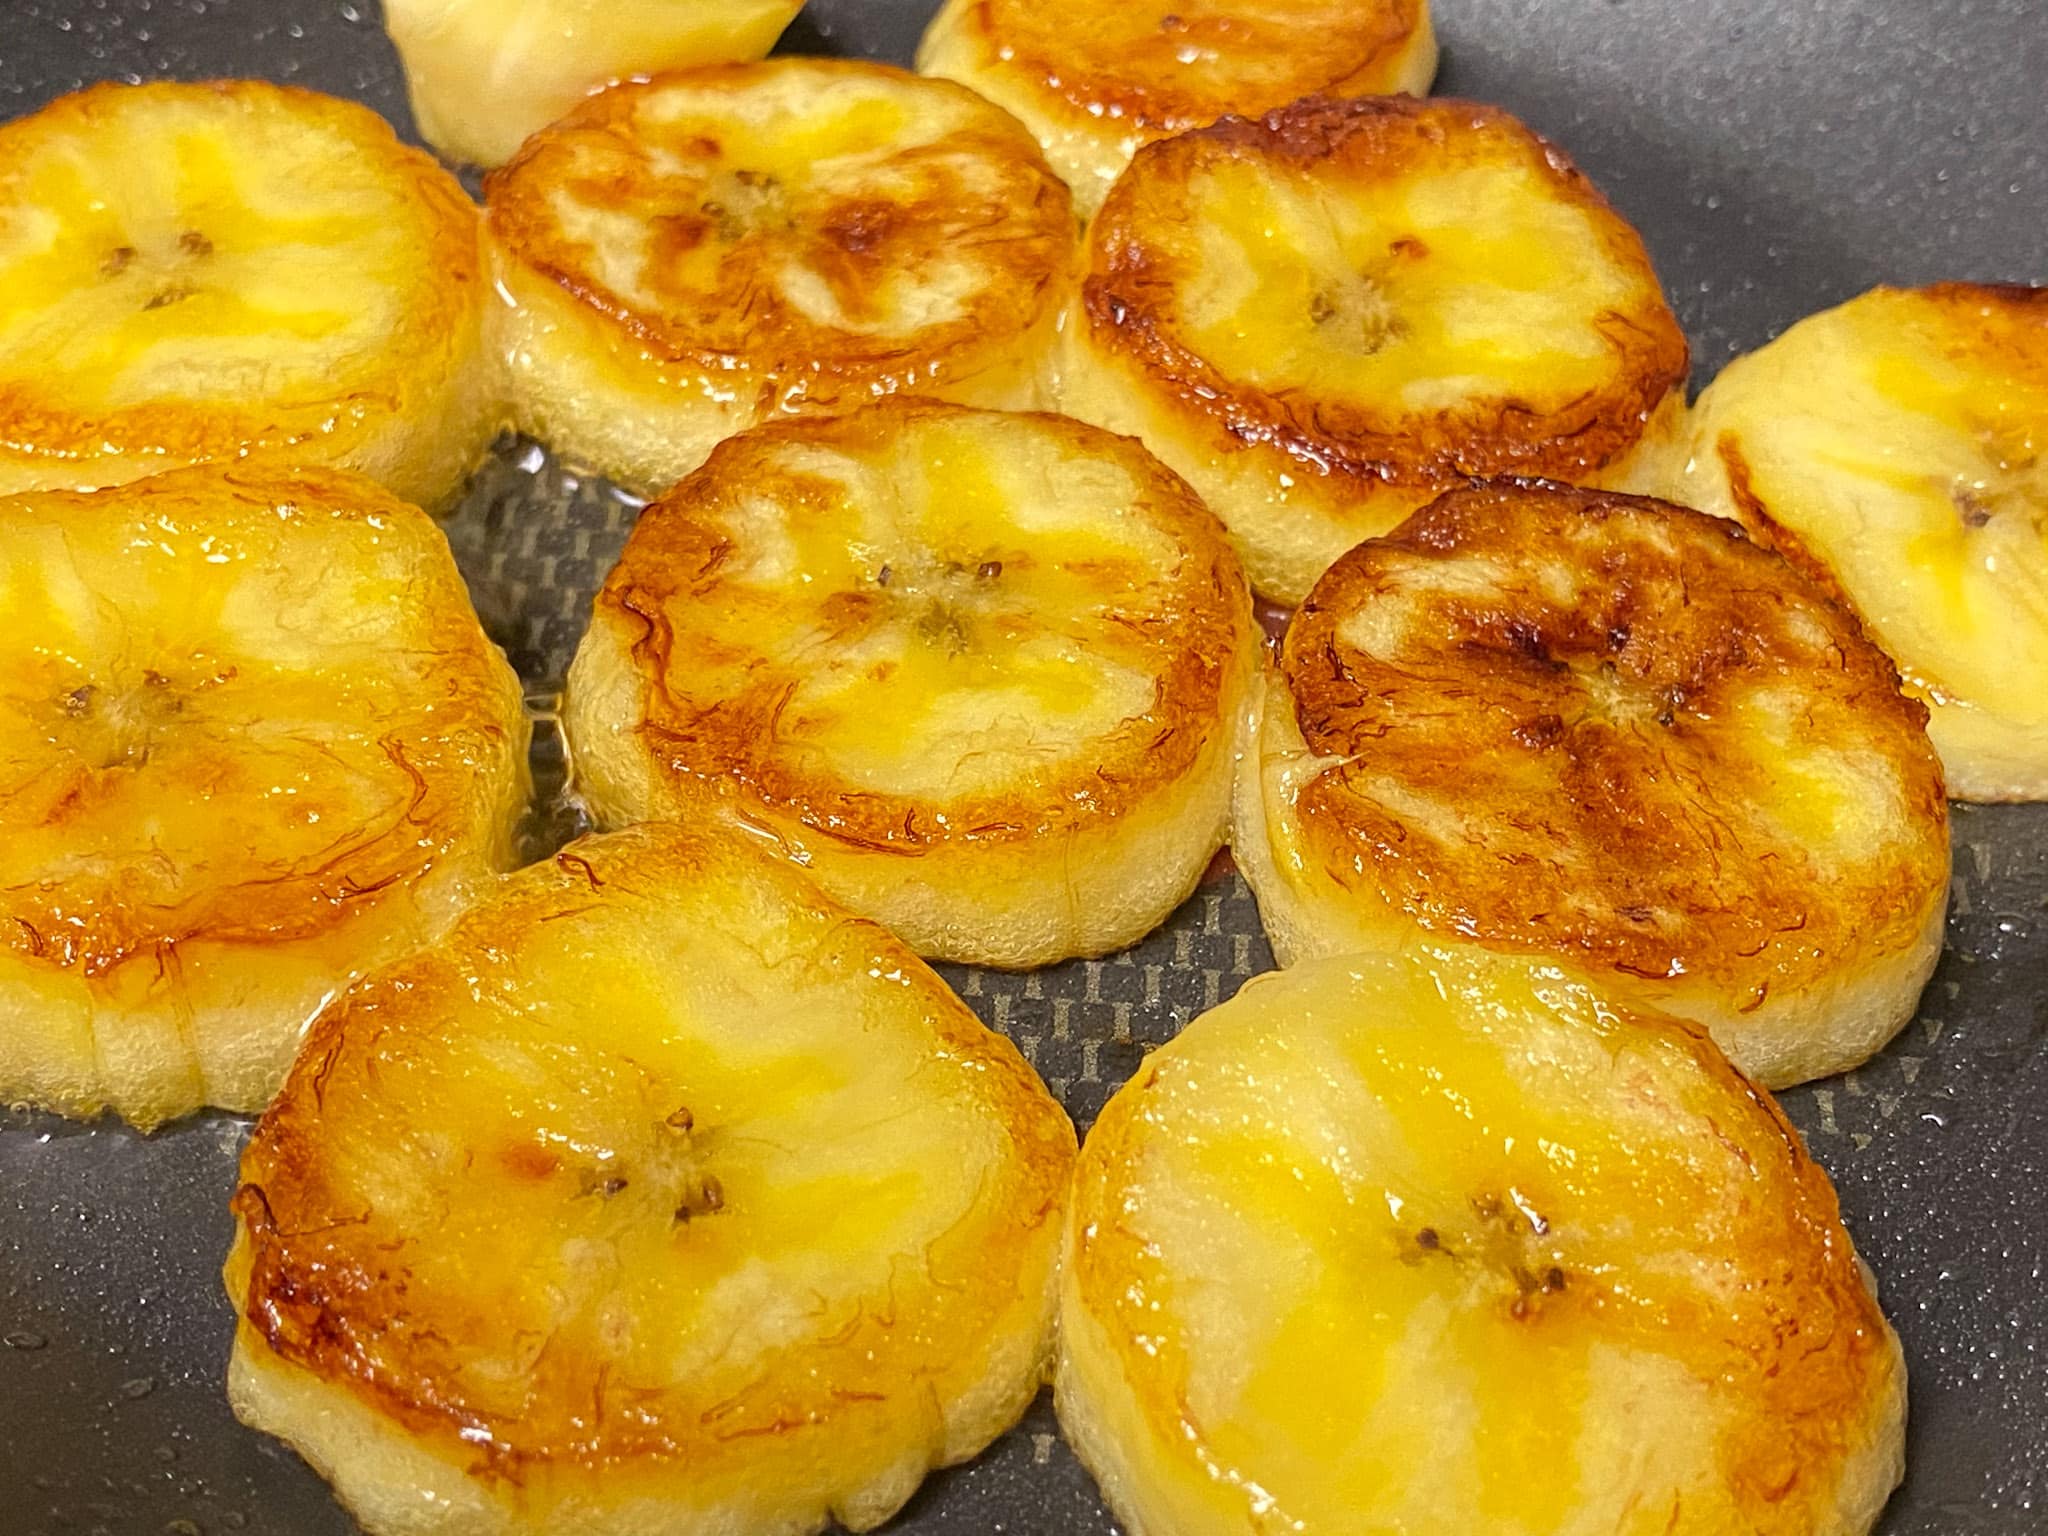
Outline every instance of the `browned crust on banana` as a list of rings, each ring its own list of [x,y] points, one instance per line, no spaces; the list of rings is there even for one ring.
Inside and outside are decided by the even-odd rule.
[[[949,374],[962,359],[995,359],[1004,339],[1021,337],[1056,303],[1072,270],[1074,235],[1070,196],[1024,127],[962,86],[867,61],[781,58],[677,72],[607,88],[531,139],[486,181],[486,221],[493,235],[518,259],[654,357],[726,377],[735,367],[766,376],[802,374],[806,396],[820,402],[865,393],[869,381],[918,369]],[[790,73],[872,78],[968,107],[976,120],[937,145],[906,149],[895,158],[897,169],[921,182],[917,196],[857,197],[798,207],[785,227],[740,229],[711,292],[664,281],[662,258],[722,238],[720,217],[688,177],[665,177],[650,165],[651,138],[638,113],[641,104],[670,85],[741,94]],[[762,278],[790,253],[822,277],[849,316],[870,315],[888,274],[918,271],[946,251],[972,247],[987,269],[963,314],[910,333],[850,331],[812,321]],[[595,273],[590,247],[566,236],[549,205],[560,187],[643,221],[652,236],[646,279],[661,289],[665,310],[638,308]],[[975,154],[1002,176],[999,193],[971,197],[931,161],[963,152]],[[722,146],[671,139],[660,148],[683,159],[716,160]],[[603,168],[595,174],[578,169],[587,154]]]
[[[1029,795],[968,796],[949,801],[882,793],[803,765],[802,754],[779,751],[776,721],[799,680],[788,668],[760,667],[746,692],[700,704],[679,695],[669,679],[691,673],[689,610],[720,602],[721,570],[735,547],[725,521],[737,500],[770,497],[800,506],[811,496],[836,491],[777,462],[783,444],[818,443],[855,455],[879,450],[907,424],[974,413],[928,401],[893,398],[851,415],[761,427],[721,444],[704,467],[643,512],[620,560],[597,596],[594,622],[623,626],[644,691],[639,743],[677,787],[727,784],[835,842],[870,851],[915,855],[943,846],[1028,843],[1061,827],[1125,817],[1182,775],[1211,742],[1250,627],[1242,574],[1219,526],[1191,489],[1134,442],[1055,414],[1017,413],[1008,418],[1068,439],[1078,452],[1113,459],[1142,490],[1133,507],[1180,545],[1180,563],[1170,576],[1178,600],[1169,614],[1109,615],[1129,650],[1156,678],[1152,706],[1091,746],[1086,762],[1070,759],[1037,775]],[[849,590],[833,597],[840,638],[849,643],[884,613],[879,595]]]
[[[1904,948],[1924,926],[1929,893],[1943,885],[1948,829],[1942,770],[1925,734],[1926,706],[1901,694],[1898,673],[1851,615],[1731,523],[1650,499],[1523,482],[1453,492],[1336,562],[1295,616],[1281,655],[1287,694],[1310,752],[1342,761],[1303,786],[1297,808],[1316,859],[1341,883],[1370,882],[1429,928],[1528,951],[1574,953],[1597,965],[1660,980],[1701,973],[1754,988],[1751,1009],[1777,984],[1814,981],[1845,953]],[[1739,727],[1724,737],[1731,705],[1762,686],[1798,689],[1815,735],[1882,758],[1900,775],[1908,815],[1894,846],[1822,875],[1743,811],[1772,793],[1769,770],[1755,764]],[[1400,658],[1375,657],[1339,638],[1340,624],[1387,594],[1402,571],[1452,557],[1494,558],[1502,575],[1483,592],[1431,593]],[[1359,787],[1373,777],[1489,808],[1483,838],[1462,846],[1430,835]],[[1534,561],[1557,557],[1581,584],[1568,607],[1546,595]]]
[[[1388,60],[1413,39],[1424,21],[1421,0],[1371,0],[1343,8],[1305,49],[1296,28],[1271,25],[1250,14],[1180,13],[1169,7],[1156,30],[1137,36],[1115,36],[1108,52],[1090,48],[1090,18],[1071,14],[1071,8],[1034,6],[1029,0],[976,0],[962,24],[986,40],[1005,70],[1029,79],[1033,89],[1065,101],[1077,116],[1111,124],[1128,124],[1155,134],[1172,134],[1208,124],[1227,114],[1262,110],[1312,94],[1359,95],[1387,89]],[[1205,91],[1197,89],[1180,55],[1191,48],[1268,64],[1284,57],[1285,73],[1248,99],[1245,90]]]
[[[1688,344],[1663,300],[1643,241],[1560,149],[1496,107],[1454,99],[1395,96],[1344,100],[1312,98],[1254,119],[1234,118],[1142,148],[1109,195],[1091,230],[1081,306],[1095,344],[1122,357],[1224,446],[1269,446],[1325,474],[1374,485],[1436,487],[1474,478],[1518,475],[1580,480],[1623,458],[1638,442],[1653,410],[1688,374]],[[1268,393],[1219,372],[1180,338],[1177,288],[1186,275],[1174,253],[1149,234],[1185,224],[1184,191],[1202,165],[1234,158],[1269,159],[1286,168],[1362,182],[1399,175],[1410,164],[1444,157],[1449,146],[1481,138],[1512,145],[1538,167],[1557,196],[1583,207],[1600,226],[1611,260],[1641,277],[1643,301],[1628,313],[1610,312],[1601,325],[1615,356],[1609,383],[1557,410],[1541,413],[1513,399],[1480,400],[1426,417],[1385,412],[1327,399]]]
[[[450,344],[460,329],[460,315],[478,302],[482,280],[477,211],[456,180],[427,153],[400,142],[386,120],[366,107],[312,90],[255,80],[228,79],[195,82],[103,83],[66,95],[31,116],[0,125],[0,220],[7,218],[15,181],[45,135],[75,131],[79,123],[122,110],[142,95],[216,98],[317,123],[345,142],[341,151],[383,166],[402,199],[417,208],[427,233],[412,304],[392,328],[413,350],[405,366],[392,361],[359,386],[303,403],[151,400],[100,413],[76,411],[46,398],[33,376],[0,381],[0,451],[35,459],[93,461],[106,456],[108,445],[125,454],[156,454],[174,465],[344,441],[401,406],[395,395],[428,361],[432,343]]]
[[[1717,1450],[1730,1493],[1761,1533],[1804,1536],[1837,1493],[1833,1480],[1844,1460],[1863,1449],[1895,1368],[1891,1331],[1845,1236],[1837,1192],[1773,1097],[1739,1073],[1699,1027],[1646,1009],[1620,1009],[1602,1026],[1625,1036],[1617,1053],[1636,1053],[1624,1091],[1655,1102],[1665,1100],[1675,1074],[1698,1086],[1673,1109],[1704,1115],[1718,1144],[1738,1159],[1750,1177],[1739,1229],[1722,1231],[1734,1268],[1725,1297],[1676,1295],[1646,1273],[1617,1292],[1603,1274],[1567,1267],[1537,1306],[1502,1311],[1535,1336],[1552,1326],[1567,1334],[1604,1320],[1624,1346],[1673,1354],[1703,1381],[1721,1383],[1753,1404],[1723,1432]],[[1173,1385],[1181,1351],[1136,1341],[1157,1336],[1157,1318],[1137,1311],[1141,1293],[1130,1293],[1130,1277],[1141,1270],[1147,1238],[1123,1213],[1115,1173],[1128,1162],[1148,1107],[1145,1096],[1162,1073],[1178,1070],[1170,1048],[1106,1104],[1076,1165],[1068,1260],[1080,1294],[1106,1299],[1119,1321],[1105,1329],[1129,1382],[1156,1424],[1182,1423],[1186,1409]]]
[[[997,1195],[1018,1213],[1000,1229],[1011,1250],[987,1255],[993,1265],[1015,1257],[1063,1207],[1075,1132],[1009,1039],[983,1027],[930,970],[880,925],[832,908],[792,865],[674,825],[646,825],[580,841],[508,878],[498,895],[467,913],[449,939],[365,981],[319,1016],[284,1086],[247,1143],[232,1204],[242,1238],[229,1269],[242,1317],[274,1354],[355,1395],[477,1476],[517,1485],[552,1466],[628,1481],[655,1462],[711,1474],[763,1434],[776,1438],[903,1395],[904,1383],[893,1359],[897,1318],[858,1312],[841,1335],[824,1341],[838,1369],[789,1383],[767,1428],[732,1413],[696,1383],[656,1388],[613,1379],[601,1350],[543,1349],[528,1373],[524,1411],[511,1420],[487,1407],[489,1385],[462,1371],[462,1352],[491,1321],[408,1287],[405,1248],[424,1234],[390,1228],[354,1189],[336,1187],[326,1149],[336,1126],[377,1109],[379,1072],[397,1071],[450,1014],[475,1008],[476,977],[497,974],[528,938],[612,900],[656,900],[680,883],[727,878],[758,881],[804,916],[825,965],[861,959],[851,976],[879,963],[923,1001],[921,1022],[951,1059],[981,1063],[972,1081],[991,1117],[1005,1129],[1010,1188]],[[926,1277],[919,1340],[973,1322],[960,1288]],[[546,1151],[528,1141],[508,1150],[509,1171],[540,1180],[552,1172]]]
[[[432,676],[412,685],[417,701],[406,721],[377,738],[381,775],[399,790],[404,809],[385,825],[340,827],[317,863],[268,863],[262,847],[222,851],[247,874],[228,883],[202,873],[197,897],[183,887],[188,870],[161,881],[154,870],[129,866],[90,875],[71,873],[0,889],[0,943],[20,958],[97,978],[131,960],[174,971],[180,945],[196,942],[263,944],[300,940],[343,928],[358,909],[426,877],[460,840],[498,835],[478,814],[482,800],[499,813],[488,764],[515,756],[507,737],[518,718],[517,681],[478,623],[444,538],[426,515],[352,473],[318,468],[274,469],[246,466],[188,468],[101,492],[32,492],[0,500],[0,527],[59,521],[82,535],[97,526],[146,525],[155,537],[184,523],[210,530],[294,520],[304,529],[304,558],[317,563],[338,541],[362,536],[413,547],[416,573],[405,596],[415,654],[432,656]],[[61,791],[37,781],[0,797],[0,829],[58,831],[94,815],[99,785],[148,768],[77,760]],[[232,686],[241,665],[259,657],[196,657],[213,672],[191,685],[201,693]],[[46,702],[52,722],[76,707],[73,694]],[[239,748],[226,740],[216,744],[219,762],[232,760]],[[164,679],[166,694],[176,693],[178,679]],[[319,804],[310,793],[294,805]]]

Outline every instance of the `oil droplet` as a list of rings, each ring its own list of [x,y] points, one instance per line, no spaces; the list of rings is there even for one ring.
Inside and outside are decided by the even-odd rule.
[[[167,1522],[162,1528],[163,1536],[205,1536],[204,1529],[199,1523],[185,1518],[179,1518]]]
[[[47,1336],[31,1331],[19,1330],[0,1335],[0,1342],[10,1348],[22,1351],[36,1351],[45,1348],[48,1343]]]
[[[123,1397],[133,1400],[137,1400],[147,1396],[153,1391],[156,1384],[154,1378],[146,1376],[131,1379],[122,1383],[119,1389]]]

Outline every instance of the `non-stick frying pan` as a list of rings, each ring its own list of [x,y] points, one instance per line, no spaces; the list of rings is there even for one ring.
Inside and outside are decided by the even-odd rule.
[[[1881,281],[2048,280],[2048,0],[1436,0],[1446,54],[1439,90],[1502,103],[1560,141],[1645,234],[1696,350],[1696,383],[1800,316]],[[1960,809],[1949,947],[1915,1022],[1883,1057],[1856,1073],[1787,1094],[1786,1104],[1831,1174],[1908,1350],[1913,1382],[1909,1481],[1887,1514],[1891,1536],[2048,1533],[2048,807]],[[217,1281],[241,1122],[205,1117],[150,1137],[0,1113],[0,1533],[335,1536],[353,1529],[313,1472],[232,1420],[221,1388],[232,1318]],[[373,0],[0,0],[0,116],[24,112],[94,79],[254,74],[364,99],[410,131],[401,80]],[[1202,889],[1163,931],[1129,954],[1019,978],[957,970],[948,977],[984,1017],[1017,1038],[1084,1127],[1145,1051],[1271,962],[1243,885],[1227,876]],[[530,444],[506,444],[449,529],[485,619],[540,695],[555,686],[633,511],[598,483],[567,475]],[[925,1536],[1083,1536],[1115,1530],[1043,1406],[975,1464],[934,1477],[895,1526]],[[784,47],[907,60],[932,0],[813,0]],[[559,757],[543,733],[542,773]]]

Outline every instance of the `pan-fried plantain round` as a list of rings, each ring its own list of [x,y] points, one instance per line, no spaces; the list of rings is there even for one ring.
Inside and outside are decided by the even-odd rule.
[[[1881,288],[1798,324],[1762,350],[1729,364],[1693,411],[1691,456],[1674,493],[1706,510],[1730,516],[1842,596],[1901,669],[1910,692],[1925,701],[1953,795],[1970,800],[2048,800],[2048,289],[1954,283],[1913,290]]]
[[[1256,980],[1148,1059],[1097,1120],[1079,1161],[1063,1287],[1058,1402],[1062,1426],[1132,1536],[1338,1536],[1397,1531],[1406,1536],[1865,1536],[1902,1473],[1906,1366],[1841,1221],[1834,1192],[1778,1109],[1691,1027],[1618,1006],[1569,971],[1465,948],[1324,961]]]
[[[1192,484],[1233,533],[1255,590],[1292,606],[1340,553],[1472,477],[1522,475],[1629,489],[1667,450],[1683,414],[1688,351],[1639,238],[1561,152],[1498,109],[1455,100],[1308,100],[1252,120],[1232,119],[1141,149],[1091,227],[1081,297],[1066,326],[1062,408],[1086,420],[1135,435]]]
[[[477,884],[511,860],[513,830],[527,798],[526,727],[517,678],[482,632],[442,535],[423,514],[352,474],[242,466],[193,467],[96,493],[33,491],[0,502],[0,1103],[20,1100],[79,1116],[109,1108],[145,1128],[203,1106],[258,1110],[279,1086],[305,1023],[346,981],[443,929]]]
[[[968,1458],[1019,1417],[1045,1377],[1055,1305],[1058,1239],[1074,1148],[1073,1127],[1008,1041],[984,1028],[892,935],[833,906],[797,868],[729,835],[647,826],[582,842],[509,878],[441,943],[368,980],[322,1014],[286,1086],[245,1149],[226,1288],[240,1316],[229,1381],[237,1414],[299,1448],[373,1536],[801,1536],[835,1519],[859,1531],[892,1515],[932,1467]]]
[[[450,505],[501,424],[494,369],[482,340],[486,293],[475,210],[454,180],[364,106],[255,80],[191,83],[95,86],[0,127],[0,491],[107,486],[191,463],[255,457],[356,469],[431,512]]]
[[[1949,879],[1948,809],[1922,706],[1900,694],[1896,672],[1845,611],[1731,523],[1651,500],[1539,484],[1458,491],[1338,561],[1293,619],[1240,780],[1233,842],[1282,963],[1317,954],[1398,948],[1419,933],[1467,937],[1498,949],[1571,958],[1613,989],[1702,1024],[1745,1072],[1775,1087],[1854,1066],[1905,1024],[1939,952]]]
[[[384,0],[384,19],[405,70],[410,99],[422,137],[451,159],[493,167],[510,158],[524,139],[572,109],[590,91],[617,79],[764,56],[799,10],[803,0]]]
[[[1091,215],[1139,145],[1236,115],[1256,115],[1311,95],[1360,96],[1401,92],[1422,96],[1434,78],[1438,56],[1427,0],[1163,0],[945,0],[924,34],[916,57],[920,71],[959,80],[1016,115],[1039,138],[1054,169],[1069,183],[1080,212]]]
[[[487,183],[487,228],[503,297],[497,316],[521,428],[643,494],[656,494],[699,465],[718,441],[755,423],[788,415],[846,411],[890,393],[916,393],[1001,409],[1047,404],[1058,317],[1071,289],[1076,241],[1068,194],[1022,126],[963,87],[866,62],[778,57],[758,64],[688,71],[604,91],[534,138]]]
[[[707,465],[646,511],[603,590],[569,678],[565,717],[577,788],[607,825],[655,817],[733,820],[774,843],[847,906],[886,923],[926,956],[1015,967],[1108,951],[1139,939],[1187,895],[1224,837],[1234,763],[1257,644],[1246,588],[1220,528],[1186,487],[1135,444],[1066,419],[898,400],[846,417],[762,428],[722,445]]]

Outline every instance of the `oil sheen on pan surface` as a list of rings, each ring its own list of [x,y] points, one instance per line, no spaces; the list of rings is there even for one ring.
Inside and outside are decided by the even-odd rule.
[[[1880,282],[2048,281],[2048,11],[2036,0],[1440,0],[1441,92],[1498,102],[1560,141],[1645,236],[1695,351],[1695,386],[1793,321]],[[1895,1536],[2048,1531],[2048,834],[2048,806],[1958,808],[1947,948],[1915,1022],[1865,1068],[1784,1094],[1784,1103],[1829,1174],[1906,1347],[1913,1382],[1908,1479],[1879,1528]],[[342,1534],[353,1528],[318,1478],[287,1451],[234,1423],[221,1385],[232,1319],[218,1280],[242,1121],[205,1115],[148,1138],[19,1112],[0,1114],[0,1533]],[[402,82],[373,0],[5,0],[0,5],[0,114],[15,116],[92,80],[249,75],[297,83],[365,101],[411,133]],[[1235,874],[1207,883],[1162,930],[1128,953],[1018,977],[948,967],[947,978],[985,1019],[1015,1038],[1083,1128],[1147,1050],[1271,963],[1250,897]],[[632,521],[632,504],[552,463],[534,444],[504,442],[448,528],[484,621],[540,698],[557,688],[599,582]],[[1079,1536],[1116,1529],[1040,1402],[1023,1424],[971,1465],[933,1477],[892,1528],[908,1532]],[[783,48],[907,60],[930,7],[915,0],[813,0]],[[535,746],[542,795],[560,782],[560,745],[543,729]]]

